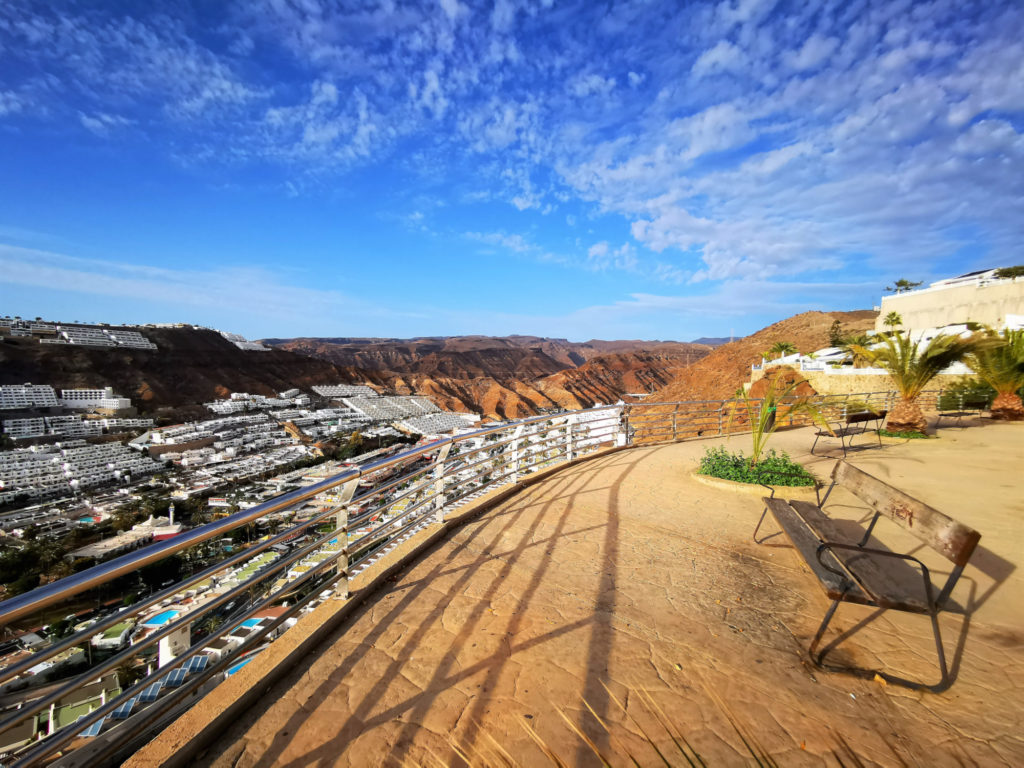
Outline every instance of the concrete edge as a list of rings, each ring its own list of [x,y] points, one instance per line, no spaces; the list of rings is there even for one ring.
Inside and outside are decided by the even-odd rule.
[[[693,470],[690,474],[693,479],[705,485],[724,490],[755,496],[762,497],[770,493],[764,486],[738,482],[700,474],[698,470]],[[792,498],[813,500],[817,498],[814,486],[772,486],[777,498]]]
[[[376,595],[389,580],[412,565],[449,536],[451,531],[469,523],[525,489],[572,467],[638,446],[614,446],[524,477],[515,485],[482,498],[478,504],[445,521],[390,565],[352,593],[348,600],[336,607],[330,599],[305,616],[242,669],[220,684],[173,723],[124,761],[123,765],[138,768],[145,766],[166,766],[170,768],[185,768],[275,685],[288,674],[318,645],[341,626],[353,613]]]

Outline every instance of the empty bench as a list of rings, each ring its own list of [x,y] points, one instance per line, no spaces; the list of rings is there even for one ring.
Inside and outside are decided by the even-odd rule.
[[[758,544],[757,534],[769,511],[817,578],[832,602],[807,651],[815,665],[822,666],[828,648],[816,657],[815,652],[840,602],[847,602],[888,610],[927,614],[931,620],[942,679],[933,689],[942,691],[950,682],[937,616],[941,610],[963,611],[949,597],[980,539],[978,532],[840,459],[831,472],[831,484],[821,497],[821,483],[816,489],[817,502],[777,499],[773,495],[762,498],[766,505],[754,533],[754,539]],[[886,517],[951,562],[953,567],[942,588],[933,585],[929,568],[915,556],[866,546],[878,520]],[[851,542],[836,523],[824,513],[822,508],[836,485],[842,486],[863,501],[874,513],[860,542]],[[906,680],[879,672],[843,667],[828,667],[835,671],[871,676],[878,674],[893,682],[911,684]]]
[[[872,430],[878,431],[887,415],[887,410],[875,411],[866,411],[850,414],[829,429],[816,431],[811,450],[812,456],[819,439],[823,437],[840,439],[844,458],[847,454],[847,448],[852,446],[853,439]],[[878,435],[879,445],[881,447],[881,435]]]
[[[959,409],[953,410],[946,410],[940,411],[936,419],[935,427],[937,430],[942,418],[956,418],[956,426],[962,427],[962,419],[966,416],[979,416],[986,410],[990,408],[989,398],[971,398],[969,399],[964,399]]]

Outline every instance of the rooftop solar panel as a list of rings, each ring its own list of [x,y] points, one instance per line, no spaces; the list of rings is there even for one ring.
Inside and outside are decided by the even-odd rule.
[[[205,655],[199,655],[190,660],[191,662],[191,666],[190,673],[198,673],[203,671],[209,662],[209,657]]]
[[[139,699],[142,703],[151,703],[157,699],[163,685],[162,680],[154,683],[144,690]]]
[[[178,668],[171,672],[167,680],[167,687],[178,687],[183,683],[187,675],[186,669]]]
[[[79,736],[84,737],[94,737],[98,736],[106,719],[105,717],[92,724],[82,731],[80,732]]]
[[[112,713],[112,717],[117,720],[122,720],[127,718],[130,714],[137,700],[136,698],[131,698],[117,707]]]

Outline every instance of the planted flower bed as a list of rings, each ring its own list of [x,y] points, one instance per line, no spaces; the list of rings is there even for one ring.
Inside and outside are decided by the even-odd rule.
[[[785,452],[777,453],[773,448],[764,453],[759,461],[754,463],[741,452],[731,452],[723,446],[707,448],[700,462],[699,474],[740,483],[791,487],[810,486],[815,485],[815,478],[803,467],[791,459]]]

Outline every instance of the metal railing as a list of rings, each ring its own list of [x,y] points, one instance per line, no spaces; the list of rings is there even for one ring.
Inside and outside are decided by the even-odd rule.
[[[270,638],[300,611],[307,610],[327,593],[347,599],[349,579],[384,558],[402,542],[483,494],[520,483],[528,474],[610,447],[682,440],[744,431],[746,422],[733,400],[625,404],[530,418],[443,439],[358,467],[54,582],[0,603],[0,628],[29,619],[171,556],[181,555],[265,517],[289,511],[313,501],[320,506],[302,520],[126,608],[118,610],[0,670],[0,685],[8,684],[44,662],[90,643],[94,636],[134,620],[132,641],[82,672],[36,693],[28,691],[17,709],[0,713],[0,749],[9,748],[2,765],[34,766],[71,747],[101,743],[107,756],[184,708]],[[54,727],[55,711],[104,674],[127,671],[129,678],[118,694],[102,700],[72,723]],[[814,398],[828,418],[839,418],[854,410],[892,408],[895,393],[881,392]],[[938,393],[924,393],[923,405],[933,407]],[[252,620],[272,606],[278,607],[271,618]],[[158,608],[164,623],[154,623],[151,613]],[[18,743],[18,729],[32,734]],[[131,682],[148,662],[145,676]]]

